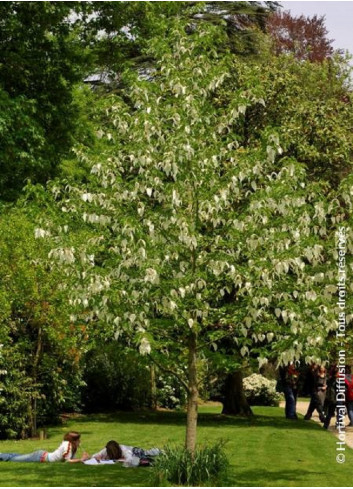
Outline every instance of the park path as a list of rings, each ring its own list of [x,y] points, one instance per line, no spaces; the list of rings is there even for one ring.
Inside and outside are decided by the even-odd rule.
[[[346,445],[353,449],[353,427],[346,427],[346,441]],[[303,415],[306,414],[309,403],[309,401],[297,401],[297,412]],[[335,418],[332,418],[331,425],[327,430],[331,432],[336,436],[338,436],[338,432],[335,428],[334,423]],[[317,412],[315,411],[312,417],[312,420],[320,423],[320,421]],[[285,404],[283,400],[279,405],[284,408]],[[347,415],[346,417],[346,426],[349,422]]]

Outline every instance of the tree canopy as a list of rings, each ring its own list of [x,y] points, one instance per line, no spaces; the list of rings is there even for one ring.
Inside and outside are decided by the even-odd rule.
[[[332,46],[333,40],[328,38],[328,31],[325,25],[325,17],[316,15],[312,17],[307,17],[303,15],[294,18],[289,12],[276,11],[268,17],[267,29],[273,41],[273,48],[276,55],[284,53],[292,53],[297,59],[304,60],[308,60],[312,62],[321,62],[332,57],[334,50]]]
[[[57,173],[57,169],[62,157],[68,153],[75,139],[78,106],[73,96],[73,86],[82,80],[85,70],[90,68],[84,65],[88,61],[86,49],[75,34],[75,24],[70,19],[71,12],[76,9],[77,2],[11,2],[0,4],[0,89],[1,119],[0,133],[2,142],[0,148],[1,167],[0,192],[2,200],[12,200],[17,197],[28,179],[43,184]]]

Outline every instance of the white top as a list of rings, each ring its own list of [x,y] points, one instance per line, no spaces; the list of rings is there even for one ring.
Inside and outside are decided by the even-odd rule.
[[[134,456],[132,452],[133,447],[131,446],[119,445],[121,449],[122,453],[122,459],[118,460],[124,462],[124,466],[138,466],[140,461],[139,457]],[[92,454],[92,458],[96,458],[97,457],[102,460],[109,460],[109,459],[106,448],[104,448],[97,453],[93,455]]]
[[[98,460],[94,458],[92,458],[85,460],[83,463],[87,465],[96,465],[115,464],[114,460]]]
[[[72,448],[72,444],[68,441],[63,441],[59,447],[53,452],[48,453],[47,457],[47,461],[50,462],[66,461],[71,459],[73,457]]]

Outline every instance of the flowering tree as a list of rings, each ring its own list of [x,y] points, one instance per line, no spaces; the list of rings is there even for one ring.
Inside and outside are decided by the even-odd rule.
[[[205,363],[205,352],[217,348],[217,342],[227,336],[236,343],[242,356],[257,355],[260,367],[271,354],[282,364],[306,355],[308,361],[319,358],[326,337],[337,328],[333,308],[335,288],[326,270],[334,265],[332,254],[326,245],[332,239],[326,221],[339,213],[340,202],[329,199],[330,190],[322,184],[308,182],[304,165],[289,157],[282,158],[278,134],[269,126],[265,127],[260,138],[247,146],[239,146],[235,129],[249,109],[263,105],[260,80],[231,54],[218,55],[213,43],[222,41],[215,27],[207,26],[188,35],[176,24],[168,39],[154,42],[149,52],[156,60],[157,66],[155,78],[149,82],[138,80],[128,73],[130,88],[120,96],[108,99],[105,125],[100,129],[103,151],[98,154],[78,153],[78,157],[91,161],[91,180],[83,187],[52,187],[70,231],[83,221],[88,233],[86,242],[73,247],[69,233],[62,233],[50,255],[65,264],[76,285],[71,301],[73,306],[83,307],[87,321],[104,324],[118,337],[123,334],[133,337],[143,354],[150,354],[153,361],[179,378],[188,395],[186,448],[194,452],[196,440],[198,388]],[[247,84],[241,85],[225,99],[229,79],[248,73]],[[49,229],[36,231],[44,236],[54,231]]]

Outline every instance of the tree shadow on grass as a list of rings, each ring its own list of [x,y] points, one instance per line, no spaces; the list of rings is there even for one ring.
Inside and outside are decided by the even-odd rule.
[[[229,427],[233,426],[238,428],[261,427],[270,427],[278,429],[311,431],[322,430],[322,427],[316,423],[305,421],[301,418],[297,420],[289,420],[284,417],[282,413],[276,415],[267,414],[255,415],[251,417],[240,417],[220,414],[206,413],[199,414],[198,421],[198,426],[209,427]],[[97,423],[101,422],[118,424],[127,423],[133,425],[163,425],[184,426],[186,422],[186,414],[183,412],[157,412],[121,412],[92,414],[73,419],[68,422],[68,426],[75,425],[79,429],[80,424],[84,425],[90,422]],[[82,428],[81,434],[89,434],[90,432]],[[52,433],[60,431],[54,428],[50,429]],[[63,431],[61,426],[60,432]]]
[[[298,464],[298,469],[294,470],[287,470],[283,469],[279,470],[261,470],[257,469],[238,471],[234,475],[233,484],[235,480],[236,486],[252,486],[256,487],[267,486],[311,486],[310,482],[314,482],[317,481],[317,487],[325,483],[325,475],[320,471],[314,472],[316,471],[304,470]]]
[[[0,465],[0,487],[9,486],[16,487],[20,486],[61,487],[126,487],[130,486],[134,487],[147,486],[149,481],[149,469],[144,467],[134,468],[124,468],[120,464],[97,466],[89,466],[81,464],[47,464],[29,463],[23,464],[7,463],[5,462]]]

